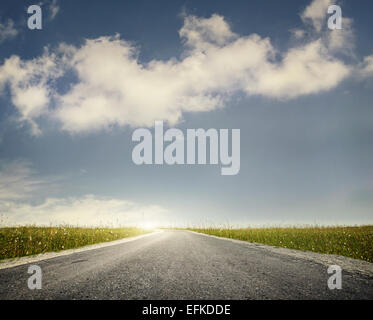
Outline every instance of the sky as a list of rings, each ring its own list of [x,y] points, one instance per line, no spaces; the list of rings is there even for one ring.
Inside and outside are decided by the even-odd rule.
[[[373,224],[373,43],[371,39],[373,3],[369,0],[349,1],[316,0],[214,1],[174,0],[148,1],[44,0],[40,2],[3,0],[0,9],[0,225],[36,224],[41,225],[121,226],[126,225],[153,226],[248,226]],[[166,128],[193,129],[240,129],[240,170],[237,175],[225,176],[220,174],[220,165],[135,165],[132,160],[132,133],[138,128],[152,129],[156,120],[163,120]],[[29,30],[27,7],[38,3],[42,9],[42,30]],[[342,8],[342,30],[329,30],[327,9],[332,4]]]

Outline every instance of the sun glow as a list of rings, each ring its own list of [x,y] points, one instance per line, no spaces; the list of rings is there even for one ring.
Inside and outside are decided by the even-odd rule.
[[[149,230],[154,229],[157,227],[155,223],[153,222],[144,222],[140,224],[139,227],[143,229]]]

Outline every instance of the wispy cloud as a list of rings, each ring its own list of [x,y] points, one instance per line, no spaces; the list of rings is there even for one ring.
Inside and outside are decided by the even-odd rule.
[[[56,16],[58,13],[60,9],[59,5],[57,1],[58,0],[52,0],[49,6],[50,15],[50,19],[53,20]]]
[[[60,10],[60,7],[58,3],[58,0],[44,0],[40,2],[39,1],[39,6],[42,6],[48,8],[46,9],[48,12],[48,17],[47,17],[51,22],[56,17]]]
[[[364,61],[360,64],[359,69],[359,76],[363,77],[364,78],[373,76],[373,55],[372,55],[364,58]]]
[[[135,225],[142,226],[146,225],[153,226],[158,226],[167,222],[167,210],[157,205],[142,205],[134,202],[118,199],[103,197],[99,197],[92,195],[88,195],[78,198],[74,197],[68,198],[48,198],[39,205],[33,205],[25,202],[5,201],[0,201],[0,214],[5,215],[7,225],[23,225],[27,224],[46,225],[63,225],[86,226],[128,226]]]
[[[33,197],[39,195],[54,183],[54,179],[43,178],[39,176],[37,172],[33,170],[30,162],[23,160],[18,160],[0,164],[0,216],[6,217],[6,225],[34,224],[41,225],[56,225],[67,224],[79,226],[102,226],[111,225],[115,226],[126,225],[158,225],[166,222],[166,218],[168,211],[163,207],[156,205],[144,205],[131,201],[106,197],[101,197],[93,195],[87,195],[80,197],[74,197],[56,198],[46,197],[40,204],[35,204]]]
[[[30,197],[33,193],[38,191],[45,182],[44,180],[37,177],[29,162],[24,160],[17,160],[12,162],[4,163],[0,163],[0,200],[15,200],[26,199]]]
[[[17,36],[18,34],[18,30],[15,28],[14,21],[10,19],[9,18],[6,22],[2,23],[0,23],[0,44],[5,41],[9,39],[11,39]]]

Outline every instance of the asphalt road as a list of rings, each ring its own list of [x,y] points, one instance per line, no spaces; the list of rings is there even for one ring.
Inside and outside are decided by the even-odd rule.
[[[343,270],[342,282],[343,286],[341,290],[329,290],[327,284],[327,266],[316,259],[286,253],[285,249],[277,250],[236,241],[220,239],[183,231],[166,231],[130,242],[94,250],[75,253],[34,263],[41,267],[43,274],[41,290],[30,290],[27,285],[28,273],[28,264],[0,270],[0,299],[226,299],[373,299],[373,276],[362,272]]]

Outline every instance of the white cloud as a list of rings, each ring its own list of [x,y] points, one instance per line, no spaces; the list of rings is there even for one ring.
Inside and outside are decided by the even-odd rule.
[[[185,40],[185,45],[199,52],[211,48],[215,45],[219,46],[223,46],[229,43],[234,39],[238,37],[236,34],[231,31],[230,26],[226,22],[223,17],[216,14],[214,14],[208,19],[203,19],[193,16],[185,16],[184,23],[183,27],[180,29],[179,34],[181,38]]]
[[[327,10],[330,5],[334,4],[332,0],[313,0],[310,5],[307,6],[301,15],[302,20],[306,23],[310,23],[319,33],[325,24],[326,20]]]
[[[13,20],[9,19],[8,19],[6,23],[0,23],[0,44],[5,41],[12,38],[16,37],[18,33],[18,30],[15,29]]]
[[[302,47],[290,50],[283,59],[283,63],[279,65],[269,64],[263,70],[261,74],[257,79],[258,93],[279,98],[294,98],[301,95],[316,93],[328,90],[334,87],[347,77],[350,72],[350,68],[342,63],[342,62],[332,58],[325,52],[325,48],[319,39]]]
[[[147,225],[158,226],[167,222],[167,210],[157,205],[141,205],[134,202],[123,200],[103,197],[99,197],[92,195],[87,195],[80,198],[49,198],[40,204],[36,205],[11,201],[0,201],[0,215],[4,215],[7,226],[32,224],[41,225],[58,225],[89,226],[113,226],[115,227],[136,225],[140,226]]]
[[[327,25],[329,16],[328,11],[328,7],[334,4],[338,4],[338,1],[326,0],[313,0],[305,9],[301,14],[301,17],[306,26],[310,25],[313,29],[311,33],[311,37],[318,37],[323,40],[325,47],[327,47],[330,53],[340,53],[351,56],[354,55],[354,47],[355,49],[353,26],[353,19],[344,17],[342,16],[342,29],[330,30]],[[306,31],[302,29],[297,29],[292,31],[297,38],[302,38]]]
[[[185,46],[182,56],[165,61],[154,60],[142,65],[138,60],[139,49],[128,42],[120,39],[119,35],[87,40],[80,48],[63,44],[52,53],[46,51],[42,57],[23,62],[17,57],[10,57],[0,68],[0,84],[10,83],[13,103],[19,112],[21,121],[28,121],[32,126],[34,135],[39,133],[36,123],[38,117],[47,116],[61,123],[63,129],[72,132],[79,132],[106,129],[116,125],[152,126],[155,120],[168,121],[171,125],[180,121],[184,112],[201,112],[213,110],[224,106],[235,92],[242,92],[248,95],[260,95],[276,99],[292,99],[303,95],[316,94],[334,88],[350,75],[356,66],[349,65],[335,56],[335,52],[349,54],[353,47],[352,20],[346,19],[347,30],[342,33],[327,32],[310,34],[299,28],[296,33],[302,36],[302,42],[282,53],[276,51],[269,38],[263,38],[258,35],[241,36],[233,32],[222,16],[213,15],[209,18],[186,16],[179,34]],[[302,15],[304,21],[311,21],[311,25],[318,30],[320,21],[326,18],[326,7],[331,1],[315,0],[307,7]],[[52,81],[63,75],[68,70],[73,71],[77,81],[71,83],[70,90],[63,94],[57,93]]]
[[[12,56],[5,60],[4,64],[0,66],[0,93],[4,89],[5,85],[9,85],[11,92],[11,99],[13,104],[19,113],[19,120],[28,122],[31,126],[33,135],[41,133],[35,121],[39,116],[47,114],[51,96],[55,92],[53,86],[53,80],[57,78],[63,74],[63,60],[57,61],[56,55],[45,50],[44,54],[37,58],[26,61],[21,60],[18,56]]]
[[[249,95],[263,95],[275,98],[292,98],[331,89],[340,83],[349,73],[349,68],[341,61],[331,57],[321,42],[317,40],[290,50],[284,54],[282,61],[278,63],[271,61],[275,50],[268,39],[264,39],[256,35],[245,37],[235,37],[222,17],[213,16],[209,19],[188,17],[180,33],[187,45],[186,55],[182,60],[152,61],[146,65],[140,65],[137,60],[137,51],[132,45],[115,37],[104,37],[94,40],[89,40],[80,48],[75,49],[70,65],[77,73],[79,80],[66,95],[57,96],[57,109],[53,116],[61,122],[64,129],[75,132],[105,128],[115,125],[152,126],[155,119],[162,119],[174,124],[180,120],[183,112],[210,111],[223,105],[233,92],[242,91]],[[216,35],[217,30],[221,31],[221,36]]]
[[[364,60],[360,65],[359,71],[359,75],[364,78],[367,77],[373,76],[373,55],[372,55],[364,58]]]

